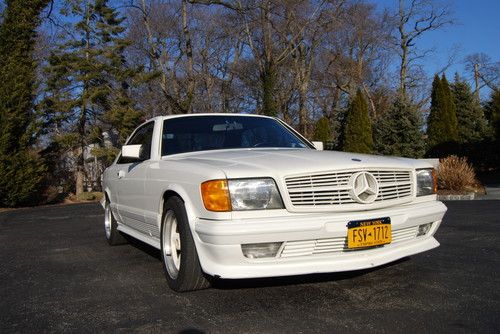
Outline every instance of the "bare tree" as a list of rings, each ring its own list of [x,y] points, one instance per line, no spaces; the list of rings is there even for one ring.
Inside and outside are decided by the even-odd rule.
[[[474,85],[474,93],[478,102],[480,99],[480,89],[487,87],[493,90],[497,91],[500,84],[500,61],[493,62],[489,56],[483,53],[476,53],[466,57],[465,60],[466,70],[473,73]]]
[[[357,89],[362,89],[370,102],[372,116],[377,111],[375,98],[372,93],[382,83],[387,76],[387,69],[391,54],[390,43],[391,21],[386,13],[378,14],[374,5],[356,2],[330,13],[330,23],[326,40],[321,45],[321,50],[319,55],[321,63],[315,76],[322,84],[324,89],[328,89],[331,96],[337,96],[335,108],[339,108],[341,103],[346,100],[355,93]]]
[[[261,108],[260,112],[270,115],[275,115],[285,112],[285,118],[289,118],[287,111],[289,98],[284,97],[282,92],[288,90],[289,86],[280,86],[280,81],[288,76],[283,72],[282,66],[290,61],[292,55],[298,60],[302,57],[302,63],[310,52],[312,44],[305,48],[304,38],[306,32],[319,17],[323,6],[326,1],[313,2],[309,1],[271,1],[267,0],[255,1],[237,1],[233,2],[217,1],[191,0],[191,3],[206,5],[217,5],[233,11],[238,16],[240,24],[245,35],[246,50],[252,55],[252,59],[258,70]],[[308,75],[307,68],[302,68],[307,71],[301,73],[302,78],[299,82],[303,83],[301,97],[301,123],[305,123],[305,96],[307,89]],[[284,99],[278,99],[281,95]]]
[[[414,65],[420,60],[429,55],[429,50],[419,51],[416,46],[417,40],[424,34],[431,31],[436,30],[453,23],[449,7],[444,4],[429,0],[410,0],[408,3],[404,0],[399,0],[399,8],[397,16],[397,35],[394,42],[399,50],[400,63],[399,70],[399,92],[406,97],[409,84],[409,75]]]
[[[135,51],[147,56],[149,61],[146,67],[152,75],[147,79],[156,79],[164,99],[169,108],[163,109],[163,113],[186,113],[191,111],[191,104],[195,89],[193,53],[190,29],[187,0],[182,0],[179,7],[169,3],[153,1],[139,0],[137,2],[133,1],[128,5],[131,24],[129,36],[134,42]]]

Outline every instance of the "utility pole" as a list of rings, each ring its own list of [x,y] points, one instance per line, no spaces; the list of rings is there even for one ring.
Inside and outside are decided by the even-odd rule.
[[[474,93],[477,100],[478,101],[480,101],[479,89],[479,65],[480,64],[476,63],[474,65],[474,73],[475,89]]]

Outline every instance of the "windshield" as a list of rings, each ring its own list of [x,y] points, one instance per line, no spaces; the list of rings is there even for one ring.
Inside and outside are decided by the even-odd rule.
[[[162,156],[180,153],[210,150],[265,147],[272,148],[307,148],[311,146],[301,139],[279,122],[271,118],[243,116],[221,116],[192,116],[166,119],[163,124],[162,143]]]

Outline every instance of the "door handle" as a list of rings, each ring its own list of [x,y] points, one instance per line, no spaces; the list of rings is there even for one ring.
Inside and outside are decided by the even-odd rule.
[[[119,179],[123,178],[126,174],[124,170],[121,170],[117,172],[117,175]]]

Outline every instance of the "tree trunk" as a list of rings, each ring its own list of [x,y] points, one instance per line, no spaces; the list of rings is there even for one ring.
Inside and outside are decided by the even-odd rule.
[[[474,95],[477,101],[480,101],[480,96],[479,77],[479,64],[475,63],[474,66],[474,76],[475,86]]]
[[[277,112],[276,110],[276,106],[274,98],[275,82],[275,71],[274,67],[272,63],[265,63],[265,69],[261,75],[262,95],[263,104],[262,111],[263,114],[269,116],[276,116]]]
[[[77,196],[83,193],[84,189],[83,185],[85,172],[85,158],[84,154],[86,145],[85,134],[86,136],[87,110],[87,97],[89,82],[88,76],[86,73],[83,78],[83,88],[81,94],[81,100],[80,113],[77,125],[77,131],[79,139],[79,146],[77,150],[76,172],[75,179],[75,192]],[[85,44],[86,42],[85,51],[85,58],[88,64],[90,61],[90,31],[86,29]],[[90,20],[89,5],[87,2],[86,7],[86,19],[87,27],[90,27]]]
[[[306,104],[307,100],[308,82],[307,80],[302,80],[299,84],[299,132],[307,138],[309,134],[308,133],[308,112]]]
[[[405,31],[405,27],[404,16],[405,16],[404,1],[400,0],[399,5],[399,24],[398,28],[400,36],[401,61],[400,65],[399,86],[399,92],[404,99],[406,96],[406,83],[408,67],[408,36]]]
[[[76,180],[75,192],[76,196],[77,196],[81,195],[84,191],[84,175],[85,177],[84,167],[83,163],[80,163],[80,160],[83,160],[83,152],[79,152],[79,156],[77,164],[76,174],[75,176]]]
[[[187,9],[187,0],[182,0],[182,5],[181,9],[182,15],[182,19],[183,33],[185,41],[185,52],[187,60],[187,80],[188,82],[186,95],[186,99],[184,102],[184,107],[185,111],[190,112],[195,89],[195,83],[193,73],[194,73],[193,68],[194,64],[193,57],[193,52],[191,38],[189,30],[188,22]]]

